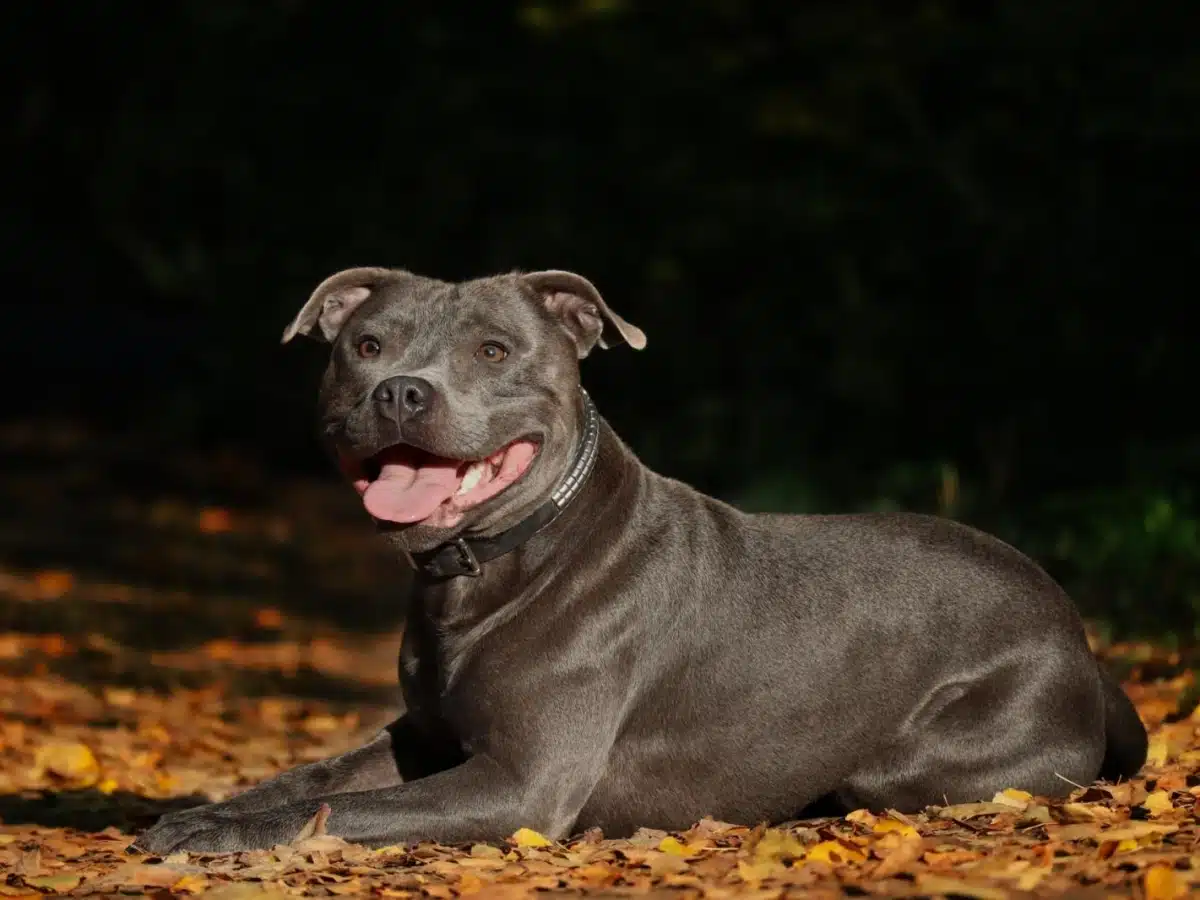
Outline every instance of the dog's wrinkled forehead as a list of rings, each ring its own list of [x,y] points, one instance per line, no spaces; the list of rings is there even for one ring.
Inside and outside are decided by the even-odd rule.
[[[300,333],[333,343],[351,322],[355,330],[370,322],[410,331],[435,341],[448,336],[456,329],[484,318],[491,325],[506,326],[529,337],[539,324],[568,337],[580,359],[598,345],[605,348],[626,342],[638,350],[646,345],[645,335],[610,309],[593,284],[578,274],[557,270],[529,273],[514,273],[453,284],[399,270],[376,268],[358,268],[341,271],[322,282],[283,333],[285,343]]]
[[[337,339],[354,341],[364,334],[400,340],[406,345],[431,351],[473,334],[491,330],[510,335],[519,334],[528,340],[543,332],[557,332],[555,322],[538,303],[521,289],[516,279],[500,277],[453,283],[415,276],[384,283],[349,315]]]

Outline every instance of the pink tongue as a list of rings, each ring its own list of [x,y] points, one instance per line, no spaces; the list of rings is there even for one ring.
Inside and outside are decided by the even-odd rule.
[[[405,524],[425,520],[446,500],[455,494],[461,483],[457,470],[459,462],[430,459],[418,467],[406,462],[384,462],[379,478],[371,483],[363,495],[363,502],[368,512],[377,519]]]

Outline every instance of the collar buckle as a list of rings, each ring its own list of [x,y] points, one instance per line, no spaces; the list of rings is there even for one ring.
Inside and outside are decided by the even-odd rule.
[[[471,577],[478,577],[481,573],[481,566],[471,547],[464,538],[460,537],[451,542],[453,547],[457,553],[456,560],[462,570],[461,574]]]

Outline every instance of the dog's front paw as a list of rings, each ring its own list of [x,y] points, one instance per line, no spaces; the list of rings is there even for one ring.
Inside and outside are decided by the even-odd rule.
[[[226,853],[269,848],[290,842],[297,838],[322,805],[318,802],[284,806],[255,812],[239,810],[221,803],[165,814],[157,823],[135,839],[131,849],[163,856],[180,850],[201,853]]]

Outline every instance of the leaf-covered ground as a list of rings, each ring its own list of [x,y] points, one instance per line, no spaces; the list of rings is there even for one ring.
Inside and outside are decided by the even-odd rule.
[[[773,826],[703,820],[681,834],[647,830],[621,841],[590,832],[562,845],[525,830],[496,845],[361,848],[324,834],[320,820],[289,846],[239,855],[156,858],[125,852],[134,833],[168,810],[228,795],[281,770],[352,746],[392,716],[401,573],[377,551],[361,518],[336,488],[277,484],[228,460],[163,460],[152,474],[131,467],[118,441],[79,467],[77,438],[64,431],[56,457],[39,433],[36,452],[25,452],[21,431],[0,435],[0,591],[0,897],[112,895],[489,897],[540,893],[595,896],[934,896],[996,898],[1037,895],[1172,898],[1200,890],[1200,722],[1191,659],[1143,645],[1097,647],[1120,670],[1152,733],[1151,762],[1141,777],[1118,785],[1075,788],[1069,799],[1051,802],[1010,790],[984,803]]]

